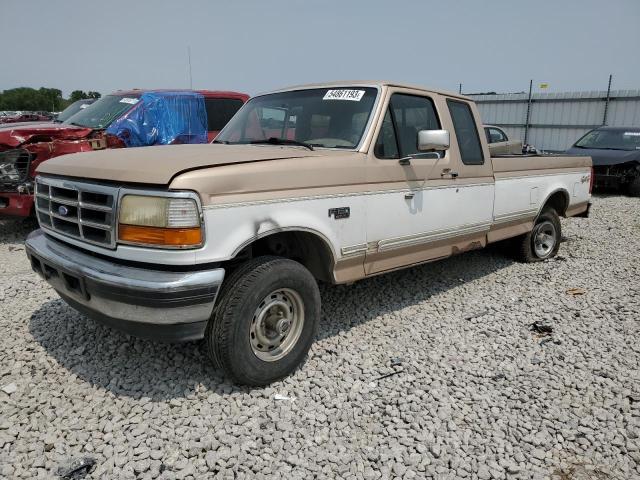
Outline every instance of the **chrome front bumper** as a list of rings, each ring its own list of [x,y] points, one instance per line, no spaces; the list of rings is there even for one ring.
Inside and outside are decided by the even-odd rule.
[[[64,300],[77,310],[92,318],[136,336],[167,341],[183,341],[203,338],[207,322],[211,316],[216,297],[225,275],[224,269],[217,269],[181,272],[127,266],[90,254],[47,236],[42,230],[36,230],[28,236],[25,247],[33,269],[51,285]]]

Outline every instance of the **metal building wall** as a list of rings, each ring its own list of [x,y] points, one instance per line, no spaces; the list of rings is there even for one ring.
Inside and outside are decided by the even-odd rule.
[[[612,126],[640,126],[640,90],[615,90],[611,92],[607,103],[607,91],[570,92],[558,93],[536,93],[532,94],[528,126],[527,142],[540,150],[565,150],[590,129],[603,125],[606,110],[606,124]],[[468,95],[476,101],[484,124],[500,125],[510,138],[524,140],[527,121],[528,94]]]

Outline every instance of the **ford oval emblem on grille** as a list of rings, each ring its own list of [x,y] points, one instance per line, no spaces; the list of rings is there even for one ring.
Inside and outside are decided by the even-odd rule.
[[[68,215],[69,211],[69,210],[66,206],[62,205],[58,207],[58,213],[63,216],[64,216]]]

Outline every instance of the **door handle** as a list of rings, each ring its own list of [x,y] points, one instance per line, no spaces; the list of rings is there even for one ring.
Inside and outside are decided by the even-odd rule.
[[[413,192],[408,192],[410,193],[405,193],[404,198],[407,200],[413,199],[415,195]]]
[[[441,174],[441,177],[445,177],[443,176],[448,175],[452,178],[456,178],[459,176],[458,172],[455,172],[450,169],[451,168],[446,168],[445,170],[444,168]]]

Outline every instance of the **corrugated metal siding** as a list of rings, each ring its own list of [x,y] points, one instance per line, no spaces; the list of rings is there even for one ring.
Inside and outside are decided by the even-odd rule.
[[[580,137],[592,128],[602,125],[605,108],[606,91],[587,91],[589,92],[533,93],[529,123],[528,142],[539,149],[548,150],[563,150],[569,147]],[[501,125],[510,138],[524,140],[528,94],[470,95],[477,103],[484,124]],[[610,99],[607,114],[607,125],[616,126],[640,126],[640,90],[616,90],[610,92]]]

